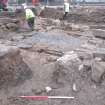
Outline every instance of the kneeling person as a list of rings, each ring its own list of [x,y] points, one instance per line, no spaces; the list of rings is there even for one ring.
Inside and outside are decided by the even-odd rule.
[[[27,6],[24,6],[26,17],[26,21],[27,19],[28,24],[32,31],[34,30],[34,23],[35,15],[31,9],[27,8]]]

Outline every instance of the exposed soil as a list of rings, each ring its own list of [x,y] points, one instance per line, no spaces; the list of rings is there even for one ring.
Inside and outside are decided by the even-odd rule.
[[[105,56],[104,23],[104,13],[105,9],[89,8],[87,13],[87,9],[76,9],[72,11],[67,18],[67,20],[59,20],[64,15],[61,9],[56,10],[51,8],[50,9],[46,8],[41,14],[41,17],[36,17],[35,28],[36,31],[31,32],[27,31],[27,27],[25,23],[18,31],[10,30],[6,32],[3,30],[0,34],[0,43],[4,45],[18,48],[19,53],[15,53],[15,55],[8,56],[4,56],[4,58],[0,58],[0,88],[1,86],[0,93],[0,105],[104,105],[105,103],[105,65],[104,67],[105,61]],[[37,100],[33,100],[23,99],[18,96],[23,95],[34,95],[65,96],[73,96],[75,99],[59,99]],[[98,31],[102,31],[101,32],[102,37],[97,37],[96,33],[101,33]],[[52,91],[46,91],[46,87],[50,87]],[[2,48],[0,48],[0,54],[2,54]],[[1,72],[3,71],[3,77]],[[4,79],[4,81],[1,80]]]
[[[79,23],[96,23],[94,24],[98,23],[102,23],[102,25],[105,21],[105,9],[103,8],[87,8],[83,7],[81,8],[82,7],[79,8],[75,10],[76,9],[71,9],[71,11],[66,18],[66,19],[68,22]],[[47,17],[57,19],[62,19],[64,13],[63,12],[61,8],[61,10],[59,9],[55,10],[57,9],[50,8],[52,9],[47,8],[43,10],[41,14],[42,17],[47,18]]]

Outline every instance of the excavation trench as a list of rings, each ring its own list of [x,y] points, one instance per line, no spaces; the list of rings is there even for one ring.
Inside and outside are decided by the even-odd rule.
[[[102,28],[104,21],[104,9],[99,13],[100,9],[95,10],[95,9],[90,8],[87,15],[86,10],[82,11],[77,10],[75,11],[67,17],[67,21],[59,20],[62,14],[60,9],[57,10],[48,8],[41,12],[41,17],[36,19],[36,27],[35,27],[37,31],[29,32],[15,32],[14,30],[10,31],[9,29],[9,34],[1,34],[7,37],[1,37],[0,42],[0,100],[0,104],[3,105],[104,105],[105,103],[104,97],[105,97],[104,91],[105,91],[105,61],[105,49],[104,32],[104,28]],[[43,100],[25,100],[18,97],[22,95],[43,95],[60,96],[58,95],[65,96],[72,96],[76,97],[72,100],[66,100],[58,99],[41,101]],[[46,90],[46,86],[50,88],[50,91]],[[98,37],[100,32],[101,38]],[[7,28],[7,23],[6,26]]]

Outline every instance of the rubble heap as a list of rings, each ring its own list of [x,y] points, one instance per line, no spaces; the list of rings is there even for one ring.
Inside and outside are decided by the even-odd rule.
[[[63,56],[58,59],[55,65],[55,69],[56,69],[54,73],[54,79],[56,82],[57,83],[66,84],[64,83],[68,81],[70,83],[77,78],[81,78],[81,76],[83,81],[85,79],[87,81],[93,82],[97,84],[98,83],[102,83],[104,79],[105,73],[105,54],[100,52],[101,48],[98,52],[98,50],[94,51],[79,51],[75,52],[77,51],[72,51],[67,53]]]

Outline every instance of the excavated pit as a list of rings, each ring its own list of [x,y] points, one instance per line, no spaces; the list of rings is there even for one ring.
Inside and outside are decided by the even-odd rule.
[[[36,18],[36,31],[30,32],[21,32],[19,33],[13,32],[7,35],[3,32],[7,37],[1,37],[0,43],[5,43],[0,45],[0,75],[0,104],[3,105],[104,105],[105,103],[104,96],[105,98],[105,58],[105,54],[104,27],[103,22],[104,24],[104,9],[87,8],[77,9],[71,12],[65,21],[60,18],[64,15],[62,9],[47,8],[41,12],[41,17]],[[74,96],[73,100],[63,99],[45,100],[32,100],[22,99],[18,97],[22,95],[43,95],[60,96],[58,95],[65,96]],[[46,87],[50,87],[51,91],[46,90]],[[6,25],[7,27],[7,22]]]

